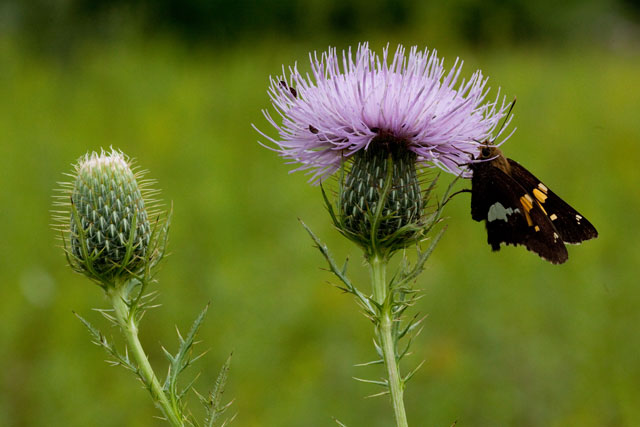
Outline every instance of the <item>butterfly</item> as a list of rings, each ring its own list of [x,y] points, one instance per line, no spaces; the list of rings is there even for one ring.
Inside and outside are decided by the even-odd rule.
[[[522,245],[542,258],[554,264],[564,263],[569,257],[565,243],[575,244],[598,237],[598,233],[593,225],[582,215],[553,192],[535,176],[517,162],[504,156],[499,148],[488,142],[481,146],[480,153],[474,160],[482,160],[467,165],[473,172],[471,194],[471,216],[476,221],[485,221],[489,243],[494,251],[498,251],[502,243],[509,245]]]

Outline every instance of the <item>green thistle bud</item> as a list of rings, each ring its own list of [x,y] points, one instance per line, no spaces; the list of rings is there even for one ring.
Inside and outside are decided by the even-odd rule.
[[[144,258],[150,239],[150,227],[142,196],[135,177],[129,165],[121,153],[113,152],[108,156],[94,154],[86,156],[79,162],[72,197],[74,209],[71,214],[71,249],[74,256],[86,262],[85,256],[94,258],[93,269],[98,273],[103,274],[122,266],[129,270],[134,270]],[[131,253],[127,260],[127,251],[130,245]]]
[[[385,138],[379,137],[369,145],[368,149],[359,151],[353,156],[340,189],[338,226],[342,233],[362,246],[369,256],[375,254],[389,254],[394,251],[406,247],[420,237],[422,217],[425,205],[425,200],[421,191],[416,167],[417,155],[395,140],[389,141]]]
[[[141,174],[133,171],[129,160],[121,151],[113,150],[109,153],[96,153],[86,154],[74,165],[75,173],[71,174],[74,182],[64,184],[58,205],[62,205],[67,209],[56,212],[65,245],[70,264],[76,271],[80,271],[105,286],[111,285],[141,273],[149,262],[153,262],[157,257],[157,239],[154,239],[146,204],[151,200],[147,196],[154,192],[146,188],[150,182],[142,180]]]

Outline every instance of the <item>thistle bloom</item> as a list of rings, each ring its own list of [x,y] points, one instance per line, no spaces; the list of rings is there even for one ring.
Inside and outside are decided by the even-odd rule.
[[[483,103],[488,91],[486,78],[478,71],[458,84],[462,63],[458,59],[448,73],[434,51],[411,49],[407,58],[403,46],[399,46],[390,62],[387,48],[383,49],[382,58],[370,50],[367,43],[358,46],[355,58],[350,49],[338,57],[336,49],[330,49],[319,57],[315,54],[310,55],[312,75],[301,76],[296,66],[289,68],[289,74],[270,79],[269,97],[282,120],[279,125],[266,109],[263,114],[279,133],[279,139],[267,137],[280,155],[300,165],[294,170],[308,170],[312,175],[311,181],[317,183],[344,165],[346,174],[338,193],[338,213],[331,216],[343,234],[363,247],[367,257],[382,253],[388,255],[420,238],[425,224],[423,215],[427,194],[422,194],[416,164],[433,165],[456,175],[469,176],[468,165],[484,141],[490,139],[494,130],[507,111],[504,100],[499,104],[499,93],[493,102]]]
[[[469,173],[465,167],[481,142],[489,138],[507,109],[504,100],[499,104],[499,94],[493,102],[483,103],[488,91],[487,80],[478,69],[469,79],[458,82],[462,67],[462,61],[457,60],[447,73],[436,51],[418,51],[417,47],[412,47],[407,58],[403,46],[398,46],[390,64],[388,47],[382,50],[382,59],[363,42],[358,48],[354,58],[350,48],[339,57],[335,47],[319,56],[310,53],[311,74],[301,75],[296,66],[288,68],[290,73],[270,79],[269,96],[282,121],[279,125],[267,110],[262,112],[279,134],[278,139],[261,134],[276,145],[275,149],[282,156],[300,165],[296,170],[310,170],[313,182],[318,182],[338,169],[344,159],[370,146],[382,137],[415,153],[417,162],[435,165],[446,171],[457,175]]]

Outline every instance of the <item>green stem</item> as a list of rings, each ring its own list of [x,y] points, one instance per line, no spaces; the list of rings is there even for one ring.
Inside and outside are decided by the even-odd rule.
[[[378,332],[383,355],[384,363],[387,370],[390,395],[395,414],[396,422],[398,427],[408,427],[407,419],[403,400],[404,382],[401,377],[397,355],[396,342],[393,335],[393,315],[391,311],[392,308],[388,296],[388,289],[386,281],[386,276],[387,260],[379,256],[374,256],[370,260],[373,295],[374,300],[380,305],[381,309],[378,327]]]
[[[168,421],[174,426],[183,427],[184,425],[177,411],[170,403],[148,360],[146,354],[138,337],[138,328],[133,314],[126,302],[127,292],[126,290],[127,286],[123,283],[118,283],[107,291],[114,309],[115,316],[128,344],[129,351],[133,356],[138,366],[138,373],[151,395],[157,407],[161,410]]]

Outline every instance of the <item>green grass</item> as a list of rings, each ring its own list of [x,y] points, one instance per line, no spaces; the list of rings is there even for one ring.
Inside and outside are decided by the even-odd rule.
[[[359,252],[332,229],[317,188],[309,186],[303,174],[288,175],[288,167],[275,154],[259,146],[251,122],[273,135],[259,110],[267,106],[267,77],[294,61],[305,62],[307,46],[267,43],[233,49],[190,50],[165,41],[91,46],[65,60],[39,57],[6,40],[0,42],[0,280],[3,286],[0,301],[0,425],[135,426],[159,425],[147,395],[128,372],[106,366],[102,350],[90,344],[88,334],[70,311],[75,310],[107,328],[90,309],[108,305],[99,288],[68,269],[48,224],[52,190],[81,154],[112,145],[137,158],[174,206],[170,256],[159,275],[162,307],[147,314],[142,326],[142,338],[157,369],[165,370],[159,343],[175,348],[174,323],[184,329],[209,300],[213,305],[202,329],[203,349],[212,349],[193,371],[201,370],[200,390],[207,389],[230,351],[234,351],[227,396],[234,399],[238,426],[326,426],[336,417],[350,426],[389,426],[392,412],[386,400],[361,398],[378,390],[350,379],[354,376],[380,377],[381,371],[351,366],[372,358],[371,325],[358,313],[353,302],[325,283],[332,279],[297,218],[301,216],[340,258],[350,254],[354,279],[367,290],[367,277]],[[504,147],[506,154],[520,161],[594,223],[601,237],[571,250],[569,263],[555,267],[518,247],[491,253],[482,224],[470,220],[468,195],[457,196],[447,211],[449,228],[418,285],[426,291],[417,308],[429,317],[404,370],[426,358],[426,364],[410,383],[406,396],[410,423],[417,426],[500,426],[631,426],[640,425],[640,289],[638,285],[639,237],[640,57],[605,51],[515,50],[474,52],[446,47],[442,53],[450,65],[457,54],[466,59],[467,76],[478,66],[510,97],[518,96],[515,121],[518,131]]]

